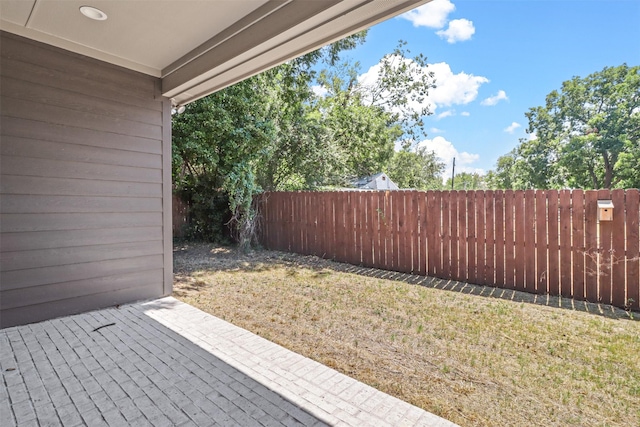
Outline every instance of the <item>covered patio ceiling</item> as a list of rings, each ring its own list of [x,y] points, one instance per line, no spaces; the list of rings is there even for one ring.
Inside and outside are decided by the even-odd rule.
[[[136,0],[1,0],[0,5],[0,29],[143,73],[162,78],[162,95],[171,98],[176,105],[185,104],[272,67],[423,4],[430,0],[226,0]],[[91,6],[107,14],[105,20],[91,20],[80,13],[81,6]]]

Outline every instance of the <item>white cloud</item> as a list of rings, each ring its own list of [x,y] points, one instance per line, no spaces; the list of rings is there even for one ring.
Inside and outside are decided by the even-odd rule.
[[[428,130],[432,133],[444,133],[444,130],[434,127],[432,127]]]
[[[425,105],[430,107],[431,112],[435,113],[438,107],[449,107],[455,105],[462,105],[467,104],[473,101],[477,98],[479,87],[490,81],[486,77],[473,75],[462,72],[455,74],[447,63],[441,62],[439,63],[429,64],[426,70],[422,69],[418,72],[433,72],[434,74],[436,88],[430,90],[422,105],[412,105],[412,107],[418,109]],[[366,86],[373,87],[377,86],[378,73],[381,67],[379,63],[371,67],[368,71],[358,77],[358,81],[361,85]],[[443,112],[443,117],[447,117],[447,112]]]
[[[462,112],[461,111],[461,116],[468,117],[470,116],[470,112],[466,111]]]
[[[443,62],[429,65],[429,70],[434,72],[436,88],[431,90],[429,94],[429,100],[436,106],[464,105],[473,101],[477,98],[479,86],[490,81],[486,77],[478,76],[461,72],[454,75],[448,63]]]
[[[311,88],[315,95],[319,97],[323,97],[327,95],[328,91],[327,89],[320,85],[315,85],[311,87]]]
[[[516,122],[512,122],[511,125],[510,125],[504,129],[504,132],[508,133],[513,134],[515,130],[521,127],[521,125],[520,124]]]
[[[439,120],[444,118],[453,116],[454,114],[454,110],[447,110],[437,115],[436,118],[437,119]]]
[[[537,134],[534,130],[533,132],[529,133],[528,139],[529,141],[537,139]]]
[[[444,27],[448,19],[448,15],[455,10],[455,7],[450,0],[434,0],[426,4],[403,14],[401,17],[412,22],[415,27],[419,27],[421,26],[438,29]]]
[[[471,39],[471,38],[475,32],[475,28],[472,21],[465,19],[457,19],[449,22],[448,28],[445,30],[440,30],[435,33],[442,38],[447,40],[448,43],[452,44],[461,41],[465,41]]]
[[[452,172],[452,161],[455,156],[456,160],[456,173],[464,172],[484,174],[484,169],[473,167],[472,164],[479,160],[480,155],[466,152],[459,152],[452,143],[441,136],[437,136],[434,138],[421,141],[417,147],[424,147],[428,150],[433,151],[438,158],[445,164],[445,169],[443,173],[443,180],[450,177]]]
[[[493,96],[491,96],[485,99],[481,102],[481,105],[486,106],[492,106],[496,105],[499,101],[504,100],[508,100],[508,98],[505,91],[503,90],[499,90],[497,94]]]

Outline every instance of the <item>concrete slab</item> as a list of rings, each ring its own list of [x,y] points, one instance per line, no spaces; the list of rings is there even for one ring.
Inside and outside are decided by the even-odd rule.
[[[401,425],[451,427],[456,425],[386,394],[260,337],[168,296],[160,299],[0,330],[0,366],[3,381],[0,387],[0,409],[3,425],[100,426],[144,425],[165,426],[394,426]]]

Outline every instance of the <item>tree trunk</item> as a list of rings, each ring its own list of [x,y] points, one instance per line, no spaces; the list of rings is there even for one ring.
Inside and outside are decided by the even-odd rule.
[[[611,189],[613,178],[613,162],[610,160],[607,152],[602,152],[604,163],[605,169],[604,184],[604,188],[609,189]]]

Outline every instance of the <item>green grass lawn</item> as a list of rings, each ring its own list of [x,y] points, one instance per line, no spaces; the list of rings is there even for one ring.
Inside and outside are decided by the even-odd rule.
[[[311,257],[264,251],[241,255],[227,248],[205,245],[185,245],[175,249],[175,297],[397,397],[464,426],[592,426],[640,426],[640,323],[629,313],[609,307],[544,297],[359,268]]]

